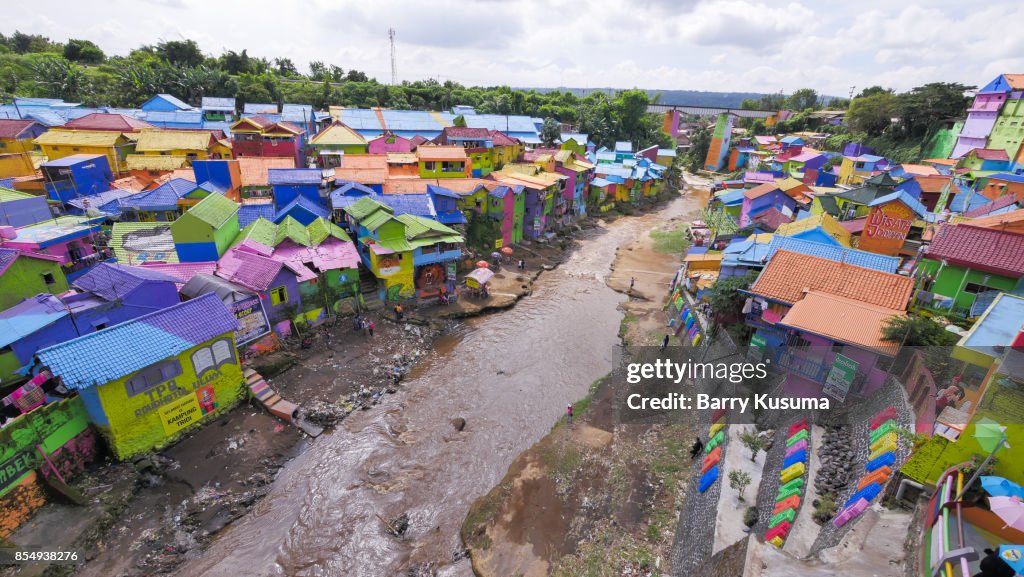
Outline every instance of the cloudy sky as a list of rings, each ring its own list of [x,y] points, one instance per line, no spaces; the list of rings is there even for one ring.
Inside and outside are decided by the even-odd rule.
[[[586,2],[557,0],[110,0],[101,3],[74,0],[32,0],[7,5],[0,30],[41,33],[61,42],[71,37],[92,39],[108,53],[123,54],[141,44],[181,38],[195,39],[206,53],[247,49],[252,56],[289,56],[302,71],[312,59],[364,71],[384,82],[391,78],[386,28],[396,28],[399,80],[412,80],[430,77],[473,85],[509,84],[517,86],[630,87],[724,91],[789,92],[807,85],[827,94],[847,96],[851,88],[878,84],[902,90],[931,81],[946,80],[981,85],[1002,72],[1024,72],[1024,1],[990,0],[984,3],[960,0],[592,0]]]

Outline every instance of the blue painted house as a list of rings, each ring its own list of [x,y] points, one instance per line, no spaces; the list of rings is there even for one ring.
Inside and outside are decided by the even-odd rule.
[[[322,205],[309,199],[305,196],[296,196],[289,204],[277,210],[272,220],[277,224],[289,217],[293,218],[304,226],[307,226],[318,218],[330,218],[330,212]]]
[[[322,181],[322,173],[320,169],[309,169],[298,168],[294,169],[268,169],[268,181],[273,191],[274,203],[279,209],[285,207],[297,197],[302,196],[317,204],[322,204],[320,189]]]
[[[427,185],[427,192],[432,202],[435,213],[435,220],[443,224],[450,226],[456,226],[465,225],[467,221],[465,216],[459,208],[458,202],[461,198],[459,194],[449,189],[440,186],[432,185]]]
[[[741,227],[750,225],[755,217],[764,212],[774,208],[784,215],[791,218],[795,211],[796,201],[791,197],[784,193],[775,182],[763,184],[743,192],[743,199],[739,217],[739,223]]]
[[[122,199],[119,203],[121,208],[124,220],[147,222],[174,222],[181,214],[180,200],[196,189],[196,183],[180,178],[173,178],[154,189]]]
[[[46,197],[31,195],[0,186],[0,226],[22,227],[38,223],[56,216],[48,204]]]
[[[109,165],[109,161],[105,155],[86,154],[76,154],[44,163],[40,166],[44,179],[44,187],[51,199],[66,203],[73,198],[92,195],[109,190],[113,187],[114,176]]]
[[[171,94],[157,94],[142,104],[140,108],[144,111],[170,112],[181,111],[190,111],[194,108]]]

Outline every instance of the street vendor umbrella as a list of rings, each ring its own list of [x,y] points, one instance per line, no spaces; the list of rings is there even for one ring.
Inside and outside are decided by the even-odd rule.
[[[476,263],[477,268],[489,268],[489,264],[487,261],[481,260]]]
[[[504,254],[509,255],[513,254],[513,249],[510,247],[505,246],[507,247],[501,247],[500,252]]]
[[[996,497],[1016,497],[1024,499],[1024,488],[1014,482],[1002,477],[996,476],[982,476],[980,479],[983,489],[991,496]]]
[[[1024,531],[1024,501],[1016,497],[989,497],[990,510],[1002,520],[1005,524],[1004,529],[1008,527],[1015,529],[1019,531]]]
[[[999,447],[1001,443],[1005,443],[1006,437],[1004,427],[988,418],[982,418],[976,423],[974,437],[983,450],[990,453],[995,452]]]
[[[1024,573],[1024,546],[1020,545],[1000,545],[998,552],[998,556],[1012,568],[1016,573],[1020,574]]]

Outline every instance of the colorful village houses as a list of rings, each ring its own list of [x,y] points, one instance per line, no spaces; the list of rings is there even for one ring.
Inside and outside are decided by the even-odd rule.
[[[47,255],[57,258],[65,277],[71,279],[108,256],[105,246],[105,240],[101,234],[101,226],[84,217],[64,216],[25,227],[8,231],[8,237],[1,242],[4,247],[18,249],[22,251]]]
[[[259,295],[268,319],[273,323],[290,322],[299,314],[304,312],[299,278],[304,271],[292,269],[284,262],[270,258],[274,249],[252,241],[244,241],[229,250],[220,258],[215,275],[250,290]]]
[[[234,158],[249,157],[280,157],[293,159],[297,166],[304,162],[306,130],[296,124],[285,121],[275,122],[262,115],[244,117],[230,126]]]
[[[230,143],[222,131],[199,130],[163,129],[147,129],[138,133],[135,148],[135,154],[127,157],[130,163],[133,156],[156,156],[183,159],[186,166],[195,160],[220,159],[232,159],[232,151]]]
[[[178,260],[182,262],[203,262],[217,260],[222,256],[240,232],[238,218],[239,204],[234,202],[219,194],[211,194],[189,209],[170,225]]]
[[[0,227],[21,227],[38,223],[56,216],[55,211],[51,209],[45,196],[36,196],[0,186]]]
[[[35,173],[35,167],[30,153],[35,150],[34,139],[46,131],[47,127],[33,120],[0,119],[0,178],[28,176]]]
[[[311,155],[317,166],[324,168],[333,168],[341,165],[343,156],[347,154],[366,154],[370,152],[366,138],[339,121],[335,121],[311,138],[309,146]]]
[[[452,288],[450,281],[454,282],[456,262],[462,256],[461,245],[465,240],[455,230],[432,220],[408,214],[395,216],[392,208],[367,196],[344,209],[349,228],[357,233],[360,255],[364,264],[383,283],[382,292],[391,300],[404,296],[430,297]]]
[[[92,422],[102,433],[116,457],[124,460],[165,446],[193,428],[211,420],[235,404],[244,395],[244,381],[234,339],[237,320],[215,294],[208,294],[39,351],[39,360],[60,377],[65,387],[77,392]]]
[[[411,153],[414,148],[410,139],[397,135],[390,131],[385,131],[376,137],[370,138],[367,142],[367,153],[372,154],[401,153]]]
[[[883,386],[885,371],[876,366],[880,359],[894,356],[899,347],[882,339],[882,330],[888,318],[904,315],[913,289],[913,281],[908,277],[784,250],[777,250],[748,292],[749,296],[747,323],[756,330],[755,340],[767,356],[788,372],[784,390],[795,396],[829,396],[842,402],[851,393],[863,398]],[[841,375],[827,379],[832,371],[839,371]]]
[[[933,223],[936,219],[923,205],[905,191],[896,191],[868,202],[869,210],[867,216],[861,221],[847,221],[851,223],[858,222],[859,226],[847,228],[852,233],[857,231],[856,246],[862,250],[892,256],[905,252],[904,248],[915,222]],[[907,256],[913,256],[918,252],[915,246]]]
[[[774,183],[763,184],[743,192],[743,199],[739,216],[739,226],[744,227],[752,224],[757,217],[763,213],[770,211],[778,213],[788,221],[791,221],[796,208],[796,200],[782,191],[778,184]]]
[[[455,146],[464,148],[471,166],[471,176],[478,178],[486,176],[495,169],[494,146],[493,139],[489,130],[485,128],[474,128],[455,126],[443,128],[441,133],[432,143],[443,146]]]
[[[510,187],[522,186],[524,190],[523,232],[526,238],[535,239],[540,238],[559,223],[559,219],[565,214],[564,206],[565,202],[560,188],[565,176],[547,172],[533,164],[511,164],[491,176],[498,182]],[[561,207],[556,213],[556,203]]]
[[[917,306],[968,318],[979,317],[1000,292],[1022,294],[1024,288],[1024,234],[975,226],[969,223],[941,226],[914,272],[920,284],[915,301]]]
[[[851,185],[858,185],[883,170],[888,166],[886,159],[880,156],[868,154],[860,154],[862,155],[852,157],[848,156],[844,156],[839,167],[838,184]]]
[[[416,152],[419,164],[420,178],[469,178],[472,173],[472,166],[465,148],[458,146],[424,146],[417,146]]]
[[[521,243],[524,235],[523,226],[525,215],[525,200],[524,187],[520,185],[511,186],[502,184],[487,189],[487,218],[500,222],[500,238],[489,239],[495,249]]]
[[[1001,125],[999,133],[993,134],[993,129],[997,127],[997,122],[1003,118],[1003,108],[1008,108],[1006,116],[1008,121],[1020,114],[1019,105],[1024,88],[1024,74],[1001,74],[977,92],[951,154],[950,158],[961,158],[973,149],[986,148],[992,140],[1002,140],[1003,130],[1009,126],[1009,122]],[[1016,152],[1016,148],[1011,150],[1003,148],[1008,155]],[[1016,139],[1020,140],[1020,135],[1016,134]]]
[[[128,221],[153,222],[174,222],[180,215],[182,210],[180,204],[182,199],[197,188],[196,183],[180,178],[172,178],[152,190],[136,194],[119,201],[123,220]]]

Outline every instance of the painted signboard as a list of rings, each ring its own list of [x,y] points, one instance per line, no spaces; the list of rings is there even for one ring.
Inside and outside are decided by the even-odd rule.
[[[832,366],[823,386],[823,393],[841,402],[844,401],[854,380],[859,362],[836,353]]]
[[[898,254],[904,243],[914,218],[914,214],[910,208],[901,202],[895,201],[871,208],[857,247],[862,250],[893,256]]]
[[[160,408],[159,412],[161,421],[165,435],[169,437],[197,422],[202,418],[203,414],[195,395],[187,395],[176,400]]]
[[[239,327],[235,332],[236,345],[241,346],[251,342],[270,332],[270,325],[261,300],[258,295],[232,304],[231,309],[239,323]]]
[[[761,334],[754,334],[751,339],[747,357],[755,361],[761,361],[763,357],[765,348],[767,345],[767,341]]]

